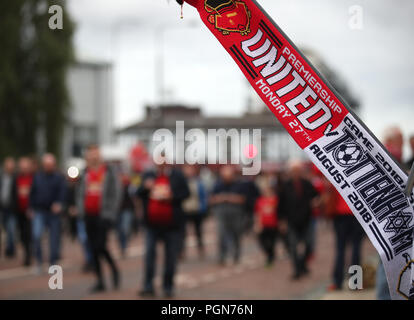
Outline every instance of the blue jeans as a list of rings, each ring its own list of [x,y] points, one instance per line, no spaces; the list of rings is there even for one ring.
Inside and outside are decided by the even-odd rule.
[[[163,287],[164,291],[171,291],[173,288],[173,280],[176,268],[177,253],[177,247],[179,239],[179,233],[175,230],[164,230],[152,228],[146,228],[146,239],[145,268],[144,289],[148,291],[153,291],[153,279],[155,274],[156,250],[158,240],[164,241],[164,264]]]
[[[77,218],[77,232],[78,238],[81,244],[83,249],[86,262],[88,264],[92,265],[93,263],[93,259],[91,250],[87,235],[86,228],[86,226],[84,220],[79,218],[78,220]]]
[[[32,228],[33,235],[34,251],[35,256],[39,264],[43,262],[42,256],[41,239],[46,226],[49,230],[49,238],[50,252],[49,259],[50,265],[54,265],[58,261],[60,257],[60,248],[61,222],[61,218],[59,214],[54,214],[50,212],[46,211],[35,211]]]
[[[16,218],[13,212],[8,211],[4,211],[3,214],[3,224],[6,234],[6,255],[10,256],[14,255],[15,251],[15,246],[16,224]]]
[[[311,248],[312,226],[310,222],[307,226],[298,228],[296,227],[289,226],[288,235],[289,250],[294,270],[294,276],[300,276],[304,274],[308,271],[307,260],[311,252]],[[298,248],[301,243],[305,246],[305,252],[299,252]]]
[[[131,230],[133,215],[132,211],[128,209],[124,209],[126,210],[122,210],[122,211],[118,217],[117,226],[117,232],[120,245],[122,252],[124,252],[127,246],[127,245],[131,231]]]
[[[215,213],[217,218],[218,236],[218,241],[219,263],[224,263],[226,259],[227,254],[232,250],[233,258],[234,262],[238,262],[240,258],[241,250],[241,239],[243,232],[243,227],[245,226],[244,213],[240,208],[232,206],[222,205],[217,205]]]
[[[361,246],[364,235],[364,231],[357,220],[353,215],[336,215],[333,220],[336,239],[336,251],[335,264],[333,274],[334,283],[338,288],[342,288],[344,277],[345,261],[346,249],[348,242],[352,247],[351,265],[360,265]]]

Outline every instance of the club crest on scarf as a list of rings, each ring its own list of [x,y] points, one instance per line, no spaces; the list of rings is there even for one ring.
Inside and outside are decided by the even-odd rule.
[[[215,25],[215,28],[219,30],[223,35],[227,35],[233,32],[237,32],[244,36],[250,33],[250,20],[251,14],[245,3],[241,1],[227,0],[205,0],[205,10],[210,13],[208,20],[210,23]]]

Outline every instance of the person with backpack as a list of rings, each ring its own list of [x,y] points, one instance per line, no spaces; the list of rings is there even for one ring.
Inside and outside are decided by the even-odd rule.
[[[137,195],[142,199],[144,215],[144,223],[146,231],[145,246],[145,269],[143,289],[138,293],[142,297],[151,297],[155,295],[153,280],[155,274],[156,252],[156,246],[159,241],[163,242],[165,253],[164,264],[163,288],[165,297],[169,298],[173,296],[174,284],[173,282],[176,268],[180,231],[184,220],[182,208],[182,201],[186,199],[190,194],[186,179],[180,170],[167,165],[165,157],[161,156],[156,161],[157,164],[155,169],[144,173],[141,185],[137,191]]]
[[[106,164],[102,161],[99,147],[96,145],[90,145],[87,150],[86,158],[87,166],[80,179],[76,195],[77,209],[80,218],[84,219],[86,227],[87,238],[92,252],[93,262],[97,280],[96,285],[91,289],[92,293],[103,291],[105,290],[100,260],[103,258],[107,261],[111,269],[113,285],[114,289],[118,289],[120,285],[120,275],[116,263],[107,247],[107,239],[108,233],[117,216],[121,193],[121,187],[118,174],[112,166]]]

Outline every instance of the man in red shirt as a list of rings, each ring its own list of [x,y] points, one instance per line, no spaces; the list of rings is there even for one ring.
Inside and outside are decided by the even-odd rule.
[[[19,159],[18,168],[18,173],[16,177],[16,186],[15,190],[16,194],[15,198],[17,202],[16,204],[17,212],[18,224],[20,231],[20,236],[21,240],[24,250],[24,265],[28,267],[31,263],[31,234],[32,236],[31,227],[31,220],[32,214],[29,210],[29,200],[30,192],[33,180],[33,164],[31,159],[27,157],[23,157]]]
[[[165,157],[160,157],[155,170],[151,170],[144,173],[141,186],[137,189],[137,195],[143,200],[144,214],[144,221],[146,229],[146,236],[145,271],[143,288],[138,294],[143,297],[150,297],[155,295],[153,284],[153,279],[155,275],[156,257],[156,248],[159,241],[164,242],[165,250],[163,288],[165,297],[169,298],[173,296],[174,284],[174,277],[176,268],[180,231],[184,222],[184,216],[181,204],[189,195],[189,191],[186,179],[180,170],[167,165]]]
[[[120,280],[119,271],[111,254],[107,247],[107,234],[112,224],[116,219],[119,204],[121,187],[119,179],[115,169],[110,166],[103,163],[98,145],[92,145],[88,147],[86,155],[87,167],[81,178],[77,192],[77,205],[80,217],[85,219],[88,241],[91,247],[97,281],[96,285],[92,288],[92,292],[97,292],[105,290],[100,260],[103,258],[107,261],[112,271],[112,275],[113,285],[115,289],[119,288]]]

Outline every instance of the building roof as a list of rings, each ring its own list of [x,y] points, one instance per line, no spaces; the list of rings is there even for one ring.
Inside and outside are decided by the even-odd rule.
[[[162,128],[175,128],[177,121],[183,121],[186,128],[214,129],[225,128],[244,128],[248,129],[257,128],[268,128],[272,130],[282,130],[281,125],[277,118],[273,117],[267,108],[257,112],[247,112],[240,116],[204,116],[200,108],[191,106],[179,105],[166,105],[154,107],[150,106],[146,106],[146,114],[143,120],[118,130],[118,133],[134,133],[141,130],[148,130]]]

